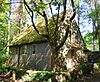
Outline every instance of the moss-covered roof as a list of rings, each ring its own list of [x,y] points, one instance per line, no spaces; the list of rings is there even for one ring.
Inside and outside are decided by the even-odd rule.
[[[27,26],[27,29],[23,31],[19,34],[16,36],[15,37],[12,41],[11,40],[10,46],[19,45],[29,43],[39,41],[43,41],[47,39],[45,38],[40,35],[35,31],[33,26],[29,26],[28,28]],[[36,26],[41,33],[43,34],[44,33],[45,35],[46,31],[44,30],[45,28],[45,24],[44,20],[39,21],[36,25]],[[53,27],[55,27],[55,26],[54,22],[51,21],[53,21],[51,17],[50,17],[48,22],[49,26],[49,32],[52,32],[53,31]],[[72,11],[67,10],[67,14],[66,12],[67,16],[69,13],[70,12]],[[61,17],[61,16],[63,12],[60,14],[60,19]]]
[[[25,30],[19,34],[11,41],[10,46],[18,45],[28,43],[30,43],[34,41],[34,42],[38,41],[47,40],[45,38],[40,35],[35,31],[33,27],[29,27],[29,28]]]

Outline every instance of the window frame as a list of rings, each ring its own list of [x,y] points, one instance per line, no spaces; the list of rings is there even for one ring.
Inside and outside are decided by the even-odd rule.
[[[22,48],[22,54],[26,54],[24,55],[28,54],[28,46],[27,45],[23,45]]]
[[[32,47],[32,54],[35,54],[36,52],[36,45],[33,44]]]

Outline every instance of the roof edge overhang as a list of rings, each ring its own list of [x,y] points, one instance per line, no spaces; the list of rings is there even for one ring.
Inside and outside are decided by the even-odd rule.
[[[9,45],[9,47],[13,47],[20,46],[33,44],[45,43],[49,42],[46,40],[42,40],[40,41],[35,41],[28,43],[19,44],[13,45]]]

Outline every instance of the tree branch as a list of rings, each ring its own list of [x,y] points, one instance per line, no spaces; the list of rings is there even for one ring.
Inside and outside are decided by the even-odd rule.
[[[58,25],[59,19],[58,21],[59,17],[60,8],[60,4],[58,4],[58,11],[57,18],[56,22],[57,20],[56,25],[56,30],[58,30]]]
[[[24,1],[24,3],[27,8],[28,8],[31,13],[30,17],[31,15],[31,18],[32,24],[37,33],[40,34],[38,30],[35,25],[33,20],[34,14],[32,10],[28,5],[25,0]]]
[[[49,7],[51,12],[52,18],[55,24],[55,19],[53,15],[52,6],[51,8],[51,3],[49,3]]]
[[[42,17],[43,15],[45,22],[45,26],[46,24],[45,28],[48,34],[49,37],[49,35],[48,24],[48,19],[46,14],[44,10],[43,9],[43,13]],[[42,0],[39,1],[42,2]],[[39,12],[39,14],[40,14],[40,13]]]
[[[71,21],[75,18],[76,12],[74,4],[74,2],[75,1],[71,0],[71,2],[73,10],[73,14],[71,18],[70,17],[70,21]]]
[[[77,10],[73,9],[73,14],[71,18],[68,20],[72,21],[75,17],[76,15],[76,11]]]
[[[24,1],[25,6],[28,8],[27,12],[28,10],[32,13],[30,14],[29,13],[28,11],[29,16],[30,15],[32,24],[32,25],[37,33],[42,36],[46,38],[48,38],[48,35],[46,34],[41,34],[36,27],[33,19],[34,18],[34,14],[32,10],[29,6],[25,1],[25,0]],[[43,14],[38,11],[38,13],[44,17],[45,17],[45,20],[47,20],[46,16],[42,15]],[[47,24],[46,27],[48,27]],[[45,13],[44,12],[44,14],[45,14]],[[47,22],[46,21],[46,23],[47,23]]]
[[[59,26],[58,28],[59,16],[60,8],[60,4],[58,4],[58,12],[56,22],[56,27],[54,32],[55,36],[58,31]]]
[[[48,21],[45,11],[43,11],[43,16],[45,20],[45,24],[46,26],[45,27],[48,34],[49,35],[48,25]]]
[[[63,5],[64,11],[62,16],[61,21],[64,21],[66,13],[66,8],[67,0],[63,0]]]
[[[57,51],[58,50],[63,46],[65,42],[68,37],[68,35],[70,26],[69,24],[66,30],[65,36],[63,38],[61,42],[57,47]],[[73,14],[69,20],[71,23],[72,21],[75,17],[76,13],[74,6],[74,2],[75,1],[71,0],[71,2],[73,10]],[[63,21],[65,17],[66,13],[66,5],[65,6],[64,4],[64,11],[61,21]],[[66,4],[66,1],[67,0],[63,0],[65,1],[65,4]]]
[[[36,12],[42,16],[44,15],[40,12],[38,11],[37,11]],[[37,5],[34,1],[34,3],[37,9]]]
[[[64,37],[63,38],[61,42],[57,47],[56,49],[58,50],[63,46],[65,42],[68,37],[69,29],[70,25],[68,25],[67,29],[66,27],[66,32]]]
[[[30,16],[31,18],[31,15],[26,6],[25,4],[25,8],[27,12]]]

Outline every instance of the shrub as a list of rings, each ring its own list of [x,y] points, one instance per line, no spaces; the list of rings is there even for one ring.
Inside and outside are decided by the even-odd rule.
[[[8,54],[3,54],[1,55],[0,56],[0,65],[4,64],[10,57],[10,55]]]
[[[16,74],[16,78],[18,79],[22,79],[21,78],[25,73],[26,75],[26,69],[21,68],[17,67],[16,68],[12,68],[14,71],[15,69]]]
[[[7,66],[1,65],[0,68],[0,74],[4,74],[8,72],[9,70],[10,72],[11,66]]]
[[[40,81],[41,82],[46,81],[53,76],[53,73],[48,71],[32,71],[31,73],[27,74],[26,74],[23,76],[22,77],[23,81]]]

